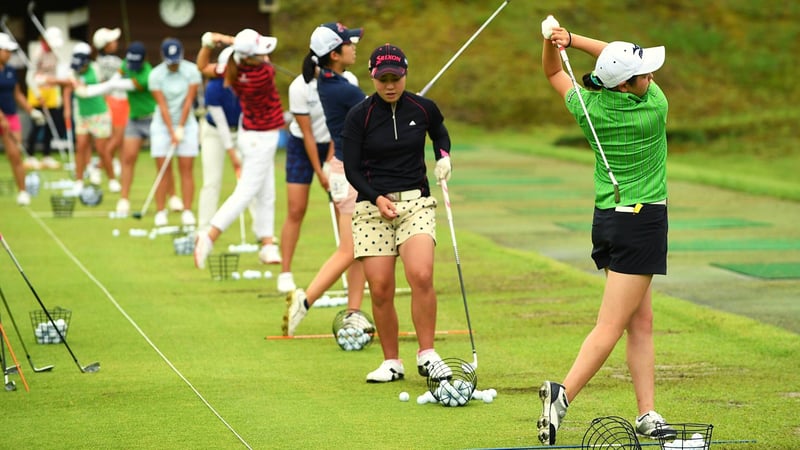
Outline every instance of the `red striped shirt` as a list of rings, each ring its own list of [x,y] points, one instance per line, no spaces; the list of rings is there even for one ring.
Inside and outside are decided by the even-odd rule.
[[[265,63],[257,66],[245,65],[238,66],[238,76],[233,88],[240,100],[243,114],[243,120],[242,125],[245,130],[262,131],[268,131],[283,127],[285,125],[280,97],[274,83],[275,75],[275,70],[272,65]]]

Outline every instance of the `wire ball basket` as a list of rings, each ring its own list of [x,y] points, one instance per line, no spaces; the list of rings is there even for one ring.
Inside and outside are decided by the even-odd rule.
[[[662,450],[708,450],[711,445],[711,441],[713,430],[713,424],[695,423],[678,423],[668,424],[656,423],[657,434],[660,436],[668,435],[662,430],[669,429],[675,430],[674,438],[670,432],[670,437],[665,437],[659,438]]]
[[[585,449],[610,448],[631,450],[632,449],[641,450],[641,445],[633,427],[626,419],[616,416],[606,416],[593,419],[589,427],[583,437],[581,448]]]
[[[65,339],[71,322],[72,311],[61,307],[56,307],[48,312],[53,321],[51,322],[46,313],[42,310],[35,310],[30,312],[30,317],[34,335],[38,344],[57,344],[63,342],[62,338]]]
[[[372,318],[366,313],[357,309],[345,309],[338,312],[334,318],[332,325],[332,331],[337,343],[342,350],[349,351],[359,351],[369,346],[374,339],[376,329]]]
[[[50,197],[51,209],[54,217],[63,218],[72,217],[75,208],[76,198],[65,196],[54,195]]]
[[[207,261],[212,280],[218,280],[216,281],[232,278],[232,273],[238,271],[239,259],[239,254],[235,253],[222,253],[215,255],[213,254],[209,256]]]
[[[428,368],[427,383],[428,389],[436,400],[442,405],[447,407],[464,406],[470,401],[477,386],[478,379],[475,368],[468,362],[458,358],[446,358],[438,362],[434,363]]]

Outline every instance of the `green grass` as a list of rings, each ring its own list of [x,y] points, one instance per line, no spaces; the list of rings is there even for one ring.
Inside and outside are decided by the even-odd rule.
[[[459,228],[458,242],[479,358],[479,389],[494,388],[500,393],[493,404],[477,402],[455,409],[413,402],[426,389],[424,380],[413,372],[414,339],[400,341],[408,378],[399,384],[367,385],[363,377],[382,360],[378,344],[360,352],[341,352],[332,339],[280,341],[264,340],[265,336],[279,334],[284,302],[274,293],[274,280],[212,281],[208,271],[194,270],[191,257],[174,255],[170,237],[134,238],[127,234],[129,228],[148,227],[152,221],[114,220],[84,214],[91,209],[79,204],[75,218],[51,218],[46,190],[36,198],[30,212],[13,204],[13,196],[0,196],[3,234],[45,304],[73,310],[68,339],[82,366],[100,360],[103,369],[95,374],[81,374],[62,345],[35,345],[27,314],[38,305],[9,258],[0,257],[0,281],[36,365],[56,364],[53,373],[34,374],[24,360],[20,361],[32,391],[25,393],[17,377],[18,392],[3,393],[5,446],[26,448],[36,444],[62,448],[237,448],[243,445],[211,410],[206,402],[253,448],[455,448],[531,446],[536,444],[537,386],[543,379],[563,377],[595,317],[603,280],[533,253],[503,248],[481,236]],[[658,294],[655,300],[658,410],[671,420],[714,423],[714,439],[756,439],[767,448],[790,449],[800,444],[795,416],[800,378],[796,370],[800,339],[795,333]],[[560,443],[578,443],[593,417],[618,414],[631,420],[637,412],[624,359],[624,346],[619,347],[577,400],[559,435]],[[306,285],[333,246],[325,196],[315,191],[294,266],[298,283]],[[438,329],[463,330],[466,326],[453,255],[441,216],[435,277],[439,301]],[[472,359],[468,336],[452,335],[439,338],[437,348],[444,356]],[[300,333],[328,333],[337,308],[313,310],[301,326]],[[141,158],[134,198],[143,199],[154,174],[149,159]],[[411,330],[408,295],[396,298],[402,330]],[[225,233],[217,248],[240,242],[236,226]],[[252,254],[241,257],[240,270],[261,268]],[[278,226],[285,211],[283,184],[279,183]],[[25,356],[13,332],[10,339],[19,359]],[[396,399],[400,390],[410,392],[413,401],[402,403]],[[106,212],[114,202],[110,195],[98,209]],[[119,237],[112,237],[113,228],[123,231]]]

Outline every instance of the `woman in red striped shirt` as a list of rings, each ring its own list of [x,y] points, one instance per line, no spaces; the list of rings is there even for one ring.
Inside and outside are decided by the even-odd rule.
[[[280,98],[274,82],[276,69],[269,63],[268,54],[274,50],[277,44],[276,37],[264,36],[251,29],[244,29],[234,37],[234,54],[225,69],[225,82],[232,87],[240,100],[242,108],[242,120],[237,139],[237,145],[242,157],[242,169],[240,178],[234,191],[213,216],[210,222],[211,226],[207,232],[199,231],[194,251],[195,265],[201,269],[205,267],[205,261],[212,250],[215,242],[224,230],[228,228],[253,201],[253,230],[262,244],[258,257],[264,264],[279,264],[281,260],[278,247],[274,243],[275,201],[275,169],[274,162],[280,131],[285,125]]]

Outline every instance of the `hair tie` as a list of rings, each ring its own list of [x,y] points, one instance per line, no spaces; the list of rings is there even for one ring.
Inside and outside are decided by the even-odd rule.
[[[590,75],[590,78],[592,82],[598,86],[603,87],[605,87],[604,86],[601,80],[596,76],[594,72],[593,71]]]
[[[310,59],[314,62],[315,65],[317,65],[319,64],[319,60],[317,56],[316,55],[312,55]]]

